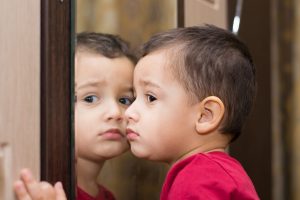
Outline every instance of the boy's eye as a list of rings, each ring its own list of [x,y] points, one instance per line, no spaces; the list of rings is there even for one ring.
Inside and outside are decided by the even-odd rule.
[[[127,105],[131,105],[133,101],[133,99],[124,97],[125,98],[120,98],[119,101],[121,104]]]
[[[84,98],[84,101],[88,103],[93,103],[97,101],[98,101],[98,97],[93,95],[89,96],[88,96]]]
[[[147,95],[147,101],[151,103],[152,102],[156,100],[157,100],[157,98],[151,95],[147,94],[146,97]]]

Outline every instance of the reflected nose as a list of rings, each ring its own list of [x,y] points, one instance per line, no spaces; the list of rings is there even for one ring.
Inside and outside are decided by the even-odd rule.
[[[118,103],[115,103],[108,105],[109,106],[105,109],[107,110],[105,118],[109,121],[110,120],[122,121],[124,118],[124,112],[120,105]]]

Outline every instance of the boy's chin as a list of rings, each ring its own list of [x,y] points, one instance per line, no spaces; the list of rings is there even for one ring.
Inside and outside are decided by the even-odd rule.
[[[157,155],[155,155],[155,154],[151,152],[152,153],[144,151],[143,151],[139,149],[135,149],[131,147],[131,153],[136,157],[140,159],[143,159],[151,161],[165,163],[169,164],[172,162],[170,161],[164,157]]]
[[[144,150],[140,149],[133,148],[131,145],[131,152],[134,156],[138,158],[143,159],[154,161],[155,161],[157,160],[153,158],[150,153]]]
[[[124,149],[121,149],[121,150],[109,153],[103,156],[104,157],[107,159],[111,159],[122,155],[128,151],[130,149],[128,148]]]

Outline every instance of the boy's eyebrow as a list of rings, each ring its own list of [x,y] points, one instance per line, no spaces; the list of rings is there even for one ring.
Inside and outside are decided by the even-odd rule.
[[[78,90],[85,87],[90,86],[88,87],[93,86],[97,86],[101,84],[101,85],[105,85],[105,81],[104,80],[94,79],[92,80],[90,80],[86,81],[79,85],[78,83],[78,88],[76,83],[75,86],[76,88],[77,86],[77,90]]]
[[[147,86],[156,87],[154,88],[159,88],[161,87],[157,84],[151,81],[145,80],[140,80],[139,82],[142,86],[146,87]]]

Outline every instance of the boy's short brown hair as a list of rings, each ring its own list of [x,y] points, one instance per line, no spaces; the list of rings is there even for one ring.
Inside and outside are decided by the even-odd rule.
[[[78,33],[76,39],[76,53],[82,51],[99,54],[104,56],[108,58],[117,58],[125,56],[135,64],[136,64],[137,60],[137,59],[133,52],[129,47],[129,46],[128,42],[127,42],[116,35],[100,33],[92,32],[81,32],[83,33]]]
[[[232,140],[236,139],[240,134],[245,120],[250,113],[255,96],[256,91],[255,68],[247,46],[243,43],[234,35],[230,32],[211,25],[200,26],[174,29],[153,36],[148,42],[144,44],[141,50],[141,57],[145,56],[155,51],[164,50],[168,51],[168,65],[174,73],[174,77],[181,83],[188,93],[190,93],[193,100],[200,101],[209,96],[217,96],[223,101],[225,108],[225,115],[219,130],[223,133],[232,135]]]

